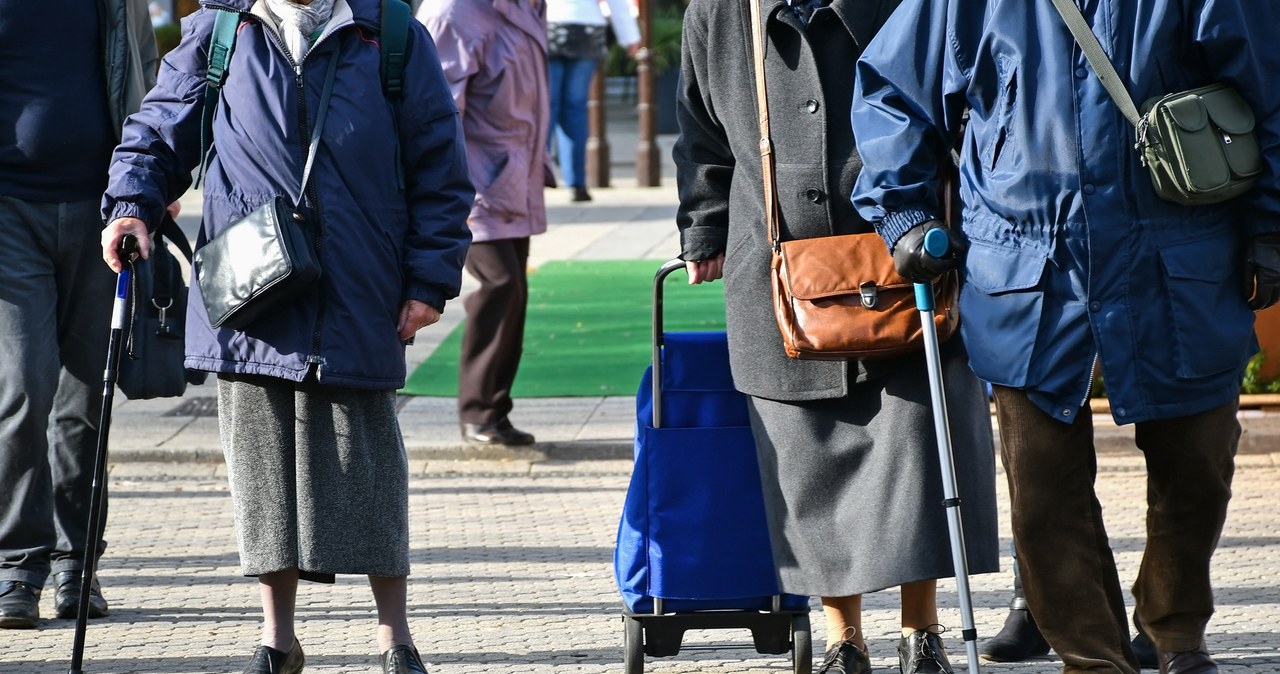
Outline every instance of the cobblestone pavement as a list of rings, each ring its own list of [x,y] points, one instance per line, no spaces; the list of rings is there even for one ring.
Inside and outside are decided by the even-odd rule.
[[[615,531],[631,465],[627,461],[593,460],[572,462],[415,462],[411,491],[413,573],[410,588],[411,623],[432,673],[455,674],[505,671],[594,673],[623,672],[620,603],[610,570]],[[259,609],[255,582],[239,576],[227,485],[212,466],[132,463],[117,465],[112,475],[109,547],[100,570],[112,615],[89,623],[85,673],[240,673],[258,637]],[[1280,540],[1274,524],[1280,454],[1242,456],[1235,483],[1235,498],[1213,570],[1219,604],[1207,641],[1226,673],[1280,672],[1280,651],[1272,640],[1280,630]],[[374,611],[366,583],[359,577],[341,577],[335,586],[304,584],[299,597],[299,635],[308,656],[307,673],[379,672],[373,639]],[[690,631],[678,657],[648,659],[645,670],[654,674],[790,672],[789,657],[755,654],[744,631]],[[1104,455],[1098,483],[1123,578],[1133,578],[1141,549],[1143,474],[1138,456]],[[74,622],[46,618],[37,630],[3,630],[1,674],[48,674],[68,672]],[[865,624],[876,673],[896,672],[896,596],[890,591],[867,596]],[[992,636],[1002,623],[1011,585],[1008,571],[971,579],[979,635]],[[938,593],[944,621],[953,629],[947,642],[960,672],[964,661],[954,583],[947,580]],[[982,664],[985,672],[1037,674],[1061,671],[1057,660],[1047,658],[1025,664]],[[815,644],[823,644],[821,611],[811,613]],[[1003,545],[1008,545],[1008,511],[1002,513]],[[41,612],[52,615],[52,592],[45,595]]]

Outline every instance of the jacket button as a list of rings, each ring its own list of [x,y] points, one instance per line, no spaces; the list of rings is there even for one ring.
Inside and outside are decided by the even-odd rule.
[[[822,199],[823,195],[822,191],[815,189],[811,188],[806,190],[804,194],[811,202],[815,203],[819,203]]]
[[[804,107],[805,110],[812,114],[817,112],[819,108],[819,103],[814,99],[810,99],[805,102]]]
[[[1095,193],[1096,189],[1092,183],[1083,185],[1082,190],[1086,195],[1091,195]]]
[[[1097,312],[1101,310],[1101,303],[1096,301],[1092,301],[1094,302],[1090,302],[1089,307],[1090,311]]]
[[[1084,67],[1077,67],[1075,71],[1075,76],[1080,79],[1085,79],[1088,75],[1088,69]]]

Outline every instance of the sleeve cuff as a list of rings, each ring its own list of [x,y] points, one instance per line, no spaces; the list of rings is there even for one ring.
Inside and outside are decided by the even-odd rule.
[[[410,284],[405,294],[405,300],[413,300],[420,301],[433,307],[438,311],[443,312],[446,303],[444,291],[438,287],[424,284]]]
[[[937,219],[932,213],[919,209],[911,209],[887,214],[877,226],[877,231],[885,240],[891,251],[901,237],[910,229],[927,221]]]

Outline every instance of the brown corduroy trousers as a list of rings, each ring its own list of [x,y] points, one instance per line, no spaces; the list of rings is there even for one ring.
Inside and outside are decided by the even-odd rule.
[[[994,390],[1000,429],[1001,452],[1010,490],[1013,535],[1028,605],[1043,633],[1064,663],[1064,672],[1137,674],[1140,669],[1131,651],[1125,602],[1094,487],[1097,471],[1091,414],[1082,413],[1072,425],[1057,421],[1031,403],[1023,391],[997,386]],[[1148,475],[1146,547],[1133,589],[1139,617],[1159,649],[1174,652],[1194,649],[1202,645],[1205,627],[1214,609],[1209,564],[1224,524],[1239,437],[1238,401],[1200,413],[1178,418],[1141,422],[1136,425],[1136,445],[1144,453]]]

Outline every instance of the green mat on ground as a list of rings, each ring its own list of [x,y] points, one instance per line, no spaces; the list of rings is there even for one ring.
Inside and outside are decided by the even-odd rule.
[[[522,358],[512,397],[634,396],[642,373],[651,360],[651,320],[653,300],[653,280],[662,262],[654,260],[616,260],[608,261],[552,261],[530,271],[528,313]],[[678,270],[668,276],[664,284],[664,331],[724,330],[723,285],[719,282],[689,287],[685,273]],[[457,395],[457,367],[462,328],[460,324],[410,376],[401,394],[452,397]]]

